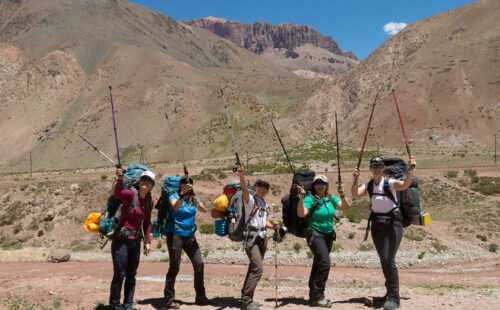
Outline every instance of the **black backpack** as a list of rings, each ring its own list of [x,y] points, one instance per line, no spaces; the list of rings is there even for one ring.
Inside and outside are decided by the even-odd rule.
[[[402,221],[403,227],[407,227],[412,224],[416,224],[420,222],[420,216],[421,212],[419,191],[418,184],[418,178],[415,176],[412,177],[412,182],[409,188],[403,191],[396,191],[397,197],[394,197],[388,182],[389,178],[400,180],[405,180],[408,172],[408,166],[404,160],[397,158],[390,158],[388,159],[383,159],[385,166],[385,176],[383,180],[384,184],[383,185],[384,194],[375,194],[376,195],[383,195],[392,200],[401,211],[403,217]],[[374,181],[373,179],[368,182],[367,191],[371,199],[374,193],[373,192]]]
[[[305,231],[308,226],[308,220],[313,211],[308,213],[308,216],[303,218],[299,217],[297,213],[297,207],[299,199],[299,189],[295,185],[303,186],[308,194],[311,189],[315,174],[312,170],[301,170],[296,172],[293,178],[290,194],[285,195],[281,200],[282,204],[282,218],[284,226],[288,228],[288,232],[298,237],[306,237]]]

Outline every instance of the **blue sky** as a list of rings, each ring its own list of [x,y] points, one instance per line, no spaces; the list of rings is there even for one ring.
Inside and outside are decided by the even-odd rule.
[[[133,2],[163,13],[177,20],[183,20],[211,16],[251,23],[258,19],[263,22],[268,21],[273,25],[286,22],[294,22],[298,24],[306,24],[317,30],[323,35],[330,35],[337,41],[341,49],[353,51],[358,58],[364,59],[375,49],[385,42],[389,36],[383,29],[384,25],[391,22],[409,24],[438,13],[446,11],[474,2],[470,0],[304,0],[249,0],[245,1],[233,0],[181,0],[177,1],[165,0],[131,0]],[[398,29],[397,24],[393,28],[393,32]]]

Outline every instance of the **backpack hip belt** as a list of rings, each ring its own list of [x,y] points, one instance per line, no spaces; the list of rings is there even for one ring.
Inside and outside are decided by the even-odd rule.
[[[392,224],[394,219],[399,220],[397,221],[402,221],[402,214],[400,208],[397,206],[394,208],[389,212],[387,213],[376,213],[372,211],[371,212],[368,221],[365,233],[364,241],[366,241],[367,240],[372,221],[376,221],[376,218],[385,219],[386,219],[386,224]],[[377,222],[380,223],[384,222],[384,220],[381,220]]]

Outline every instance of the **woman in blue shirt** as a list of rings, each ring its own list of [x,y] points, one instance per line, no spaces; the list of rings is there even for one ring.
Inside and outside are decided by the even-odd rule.
[[[174,287],[176,277],[179,271],[181,259],[182,249],[187,254],[193,265],[194,273],[194,286],[196,293],[195,305],[208,305],[210,301],[205,295],[204,278],[204,267],[199,246],[195,237],[196,226],[194,222],[196,211],[206,212],[206,209],[197,196],[194,195],[193,188],[193,180],[190,176],[189,179],[182,178],[180,182],[180,189],[178,193],[172,193],[169,198],[170,205],[174,211],[173,219],[174,223],[174,230],[167,234],[167,246],[169,254],[170,264],[166,279],[164,294],[168,309],[177,309],[181,306],[174,301],[175,297],[175,291]]]

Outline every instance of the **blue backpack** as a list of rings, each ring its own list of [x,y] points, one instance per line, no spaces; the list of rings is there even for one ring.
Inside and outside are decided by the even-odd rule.
[[[174,231],[174,223],[173,219],[174,211],[170,205],[169,198],[171,194],[179,192],[180,187],[179,183],[183,177],[170,176],[165,179],[162,186],[162,190],[160,198],[155,206],[158,210],[158,215],[157,222],[159,226],[159,230],[162,235],[165,235],[170,232]]]
[[[99,224],[99,228],[101,235],[109,238],[113,238],[117,226],[120,221],[121,214],[116,215],[122,204],[121,200],[117,199],[114,195],[114,190],[115,182],[111,189],[111,193],[108,198],[106,211],[103,213]],[[149,171],[149,168],[141,164],[133,163],[128,166],[123,178],[123,190],[127,190],[132,188],[139,180],[141,176],[144,171]],[[131,206],[134,207],[135,203],[132,203]]]

